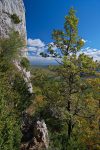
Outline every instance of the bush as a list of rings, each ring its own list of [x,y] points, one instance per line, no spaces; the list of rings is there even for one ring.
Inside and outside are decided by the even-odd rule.
[[[10,38],[4,39],[0,39],[0,150],[16,150],[20,149],[20,147],[21,137],[22,137],[20,128],[21,124],[21,116],[22,112],[26,110],[31,103],[32,97],[28,89],[29,89],[27,83],[24,81],[23,76],[14,65],[13,60],[17,60],[20,53],[19,52],[23,45],[22,41],[19,35],[15,32],[8,37]]]
[[[9,38],[4,39],[0,39],[0,60],[5,59],[3,60],[7,59],[5,60],[7,66],[9,61],[11,64],[12,60],[13,60],[18,58],[20,53],[20,49],[24,46],[23,41],[23,39],[19,36],[18,32],[13,31],[9,34]]]
[[[25,57],[23,57],[20,63],[23,68],[27,68],[25,69],[28,70],[30,66],[30,64],[29,60]]]
[[[11,17],[12,21],[16,24],[19,24],[21,21],[17,15],[16,14],[12,14]]]

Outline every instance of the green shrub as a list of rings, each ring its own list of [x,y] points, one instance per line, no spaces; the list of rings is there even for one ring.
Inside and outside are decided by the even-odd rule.
[[[23,57],[20,63],[23,68],[26,68],[26,70],[29,70],[30,64],[29,60],[25,57]]]
[[[31,103],[32,97],[28,89],[29,89],[27,83],[24,81],[23,76],[18,70],[16,66],[14,65],[13,60],[17,60],[20,53],[19,52],[23,45],[22,41],[18,33],[15,32],[11,34],[10,33],[9,38],[5,39],[0,39],[0,150],[19,150],[20,148],[21,136],[22,138],[21,129],[20,131],[21,123],[21,116],[22,112],[26,110],[29,106]]]
[[[21,21],[17,15],[16,14],[12,14],[11,17],[12,21],[16,24],[19,24]]]
[[[6,63],[4,64],[8,65],[9,62],[11,64],[13,61],[14,60],[18,58],[20,53],[20,48],[21,50],[24,44],[23,43],[23,39],[19,36],[18,32],[13,31],[9,34],[9,38],[4,39],[0,39],[0,60],[7,60],[5,61]]]

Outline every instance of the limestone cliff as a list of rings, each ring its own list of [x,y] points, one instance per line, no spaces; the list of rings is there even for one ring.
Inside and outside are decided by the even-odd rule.
[[[26,40],[24,41],[28,41],[25,39],[27,39],[26,32],[26,28],[25,13],[25,9],[24,5],[23,0],[0,0],[0,38],[3,38],[8,37],[9,31],[13,29],[13,30],[18,31],[21,36]]]
[[[26,24],[25,17],[25,10],[23,2],[23,0],[0,0],[0,38],[5,38],[9,37],[9,32],[12,30],[17,31],[21,36],[27,44]],[[23,135],[21,145],[21,150],[35,150],[48,149],[49,142],[48,137],[48,131],[45,122],[42,120],[35,121],[35,123],[33,123],[31,118],[30,120],[26,112],[22,120],[24,120],[23,121],[21,130]],[[21,62],[22,57],[26,57],[25,53],[27,50],[27,48],[25,47],[20,50],[22,53],[18,60],[13,60],[13,62],[17,68],[22,74],[25,81],[26,82],[30,93],[33,94],[33,89],[31,81],[31,76],[30,71],[28,71],[24,68],[22,67],[20,62]]]
[[[24,40],[26,45],[27,43],[27,35],[26,28],[25,13],[25,9],[24,5],[23,0],[0,0],[0,38],[5,38],[9,36],[9,32],[12,30],[17,31],[23,39],[23,42]],[[20,62],[18,60],[14,60],[15,64],[18,69],[18,70],[22,72],[24,78],[28,85],[30,93],[32,93],[33,92],[32,85],[30,81],[30,77],[29,75],[30,73],[25,70],[26,69],[20,67]],[[25,48],[21,49],[22,54],[22,58],[23,57],[27,56],[25,55],[27,50],[27,48],[23,47]],[[24,69],[24,73],[23,71]]]

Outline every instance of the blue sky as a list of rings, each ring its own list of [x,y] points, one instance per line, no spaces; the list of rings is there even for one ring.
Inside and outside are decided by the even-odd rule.
[[[64,20],[64,16],[67,15],[67,14],[69,10],[72,6],[77,10],[77,13],[76,14],[79,19],[79,34],[86,42],[84,47],[83,50],[84,51],[88,54],[95,57],[95,59],[100,59],[100,0],[24,0],[24,2],[26,10],[27,33],[28,37],[28,43],[32,51],[35,52],[37,46],[39,50],[42,51],[43,51],[43,47],[44,45],[49,43],[52,42],[51,35],[53,29],[62,29],[63,27]],[[42,50],[41,50],[41,46],[42,48]],[[39,43],[39,48],[38,46]]]

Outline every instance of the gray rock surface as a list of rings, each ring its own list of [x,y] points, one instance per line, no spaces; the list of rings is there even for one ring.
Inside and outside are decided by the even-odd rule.
[[[22,135],[21,146],[21,150],[48,150],[49,145],[49,141],[48,130],[46,124],[44,120],[37,120],[33,121],[31,116],[28,114],[24,112],[22,116],[22,124],[21,129],[22,133],[23,137]]]
[[[5,38],[9,37],[9,35],[10,31],[15,30],[13,31],[18,31],[21,36],[25,42],[26,45],[27,43],[27,37],[26,26],[25,13],[25,9],[24,5],[23,0],[0,0],[0,38]],[[30,72],[26,72],[25,69],[23,72],[23,68],[21,68],[16,59],[15,63],[16,62],[15,64],[18,69],[23,73],[23,76],[25,81],[28,85],[30,93],[32,93],[33,92],[32,85],[30,81]],[[11,17],[13,15],[17,16],[20,22],[19,23],[15,23]],[[20,50],[22,53],[22,57],[27,57],[25,56],[24,56],[27,50],[27,48],[23,47],[24,48]]]
[[[15,61],[14,62],[15,65],[22,74],[25,82],[27,83],[28,89],[30,93],[33,93],[33,89],[32,84],[30,80],[31,79],[31,75],[30,71],[26,71],[26,69],[21,67],[20,62],[18,62],[17,60]]]
[[[12,30],[18,31],[21,36],[25,39],[25,43],[27,41],[26,39],[27,37],[26,32],[26,28],[25,13],[25,9],[24,5],[23,0],[0,0],[0,38],[4,38],[9,36],[8,35],[10,31],[10,30],[14,29]],[[18,16],[20,20],[20,23],[16,24],[15,24],[11,18],[11,14],[12,16],[13,14],[17,14],[15,15]]]

